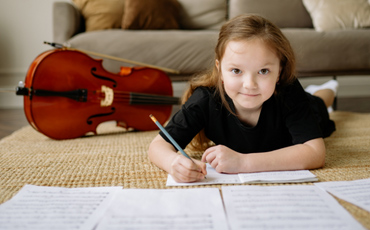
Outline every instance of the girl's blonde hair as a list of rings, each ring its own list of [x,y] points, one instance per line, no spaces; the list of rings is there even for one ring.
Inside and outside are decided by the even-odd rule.
[[[276,85],[275,94],[278,94],[284,86],[288,85],[295,80],[295,58],[293,50],[288,40],[277,26],[268,20],[258,15],[240,15],[230,20],[223,25],[219,34],[218,42],[215,48],[215,57],[214,64],[217,60],[221,63],[228,42],[233,41],[246,41],[254,39],[260,39],[273,50],[280,60],[281,71],[278,84]],[[221,71],[214,65],[212,68],[204,73],[194,76],[190,81],[190,85],[183,95],[182,101],[184,104],[193,93],[195,89],[201,86],[215,89],[215,94],[220,97],[223,104],[230,113],[234,114],[226,100],[225,93],[221,78]],[[203,130],[191,141],[191,147],[195,150],[203,151],[211,145],[210,141],[206,137]]]

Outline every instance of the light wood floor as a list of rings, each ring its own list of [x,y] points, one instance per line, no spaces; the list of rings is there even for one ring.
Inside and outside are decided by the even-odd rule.
[[[0,139],[11,134],[13,132],[29,124],[28,123],[24,113],[23,109],[0,109]],[[364,113],[370,113],[370,97],[358,97],[354,98],[338,98],[338,110],[344,111],[348,111]]]

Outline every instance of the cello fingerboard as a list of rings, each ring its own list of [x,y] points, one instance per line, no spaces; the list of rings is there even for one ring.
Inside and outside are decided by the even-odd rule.
[[[166,96],[160,95],[145,94],[137,93],[132,93],[131,91],[130,96],[130,104],[133,105],[175,105],[180,104],[180,99],[177,97]]]

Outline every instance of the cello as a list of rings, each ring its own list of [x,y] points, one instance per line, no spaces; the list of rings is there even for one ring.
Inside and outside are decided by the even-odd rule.
[[[26,118],[32,127],[50,138],[58,140],[82,137],[91,132],[95,134],[98,125],[107,121],[116,121],[117,125],[124,128],[142,131],[156,130],[157,126],[148,117],[152,113],[162,125],[170,118],[173,104],[179,104],[179,98],[173,97],[172,85],[170,79],[162,70],[150,67],[122,67],[120,72],[115,74],[103,69],[102,60],[93,59],[85,53],[78,50],[72,50],[64,47],[46,51],[38,56],[31,64],[27,73],[24,84],[17,88],[16,94],[24,96],[24,110]]]

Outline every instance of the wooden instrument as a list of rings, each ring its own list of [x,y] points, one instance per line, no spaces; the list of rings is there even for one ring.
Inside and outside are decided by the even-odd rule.
[[[24,86],[17,89],[17,95],[24,95],[24,109],[27,120],[38,131],[53,139],[68,139],[81,137],[90,132],[96,134],[96,127],[103,122],[110,121],[116,121],[118,126],[143,131],[158,129],[148,116],[152,113],[162,124],[170,118],[173,104],[179,104],[179,98],[173,97],[172,85],[168,76],[161,70],[148,67],[121,67],[120,73],[115,74],[105,70],[102,65],[102,60],[97,60],[80,51],[61,48],[47,51],[39,55],[31,64],[25,79]]]

